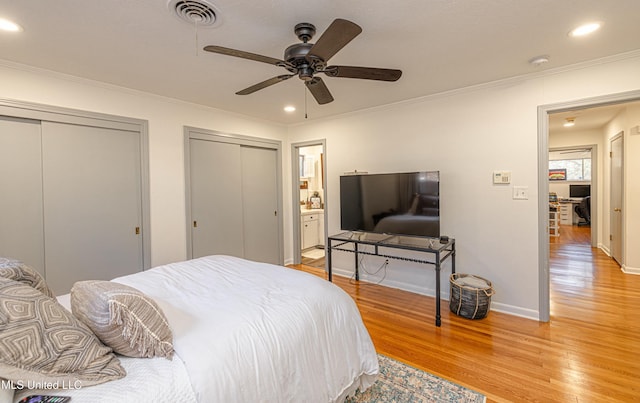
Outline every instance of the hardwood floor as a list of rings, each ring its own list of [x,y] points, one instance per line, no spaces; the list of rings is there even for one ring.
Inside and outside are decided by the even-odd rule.
[[[640,307],[640,276],[625,275],[614,261],[601,251],[589,246],[589,227],[561,226],[560,237],[550,239],[551,322],[545,323],[492,311],[482,320],[470,320],[459,317],[449,311],[447,300],[442,303],[442,327],[438,328],[433,325],[435,311],[433,298],[395,289],[366,283],[355,284],[344,277],[334,276],[334,282],[353,297],[358,306],[378,352],[486,394],[488,402],[521,401],[542,402],[571,402],[640,401],[640,324],[637,318]],[[325,277],[324,270],[302,265],[293,267]]]

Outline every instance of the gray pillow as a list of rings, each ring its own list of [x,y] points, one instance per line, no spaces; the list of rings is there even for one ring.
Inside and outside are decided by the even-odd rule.
[[[35,270],[18,260],[0,257],[0,276],[30,285],[49,297],[55,297],[54,293],[48,286],[40,274]]]
[[[0,373],[4,379],[18,383],[27,384],[31,382],[58,382],[77,387],[84,387],[122,378],[127,374],[110,348],[103,345],[90,330],[54,299],[26,284],[9,279],[0,277]]]
[[[163,357],[171,359],[173,355],[173,337],[171,329],[163,312],[153,299],[136,289],[119,283],[107,281],[81,281],[75,283],[71,291],[71,307],[73,314],[90,328],[102,342],[111,347],[117,353],[125,356],[142,358],[149,357]]]

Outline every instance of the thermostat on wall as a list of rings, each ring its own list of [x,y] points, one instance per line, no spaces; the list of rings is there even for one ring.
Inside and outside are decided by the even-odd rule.
[[[496,184],[508,184],[510,183],[511,173],[510,171],[494,171],[493,174],[493,183]]]

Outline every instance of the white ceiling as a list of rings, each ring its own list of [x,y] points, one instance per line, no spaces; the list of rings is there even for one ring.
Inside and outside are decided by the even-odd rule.
[[[579,132],[590,130],[596,130],[601,129],[620,113],[624,108],[632,106],[640,106],[640,101],[636,101],[617,104],[607,105],[581,109],[571,110],[549,114],[549,133],[556,133]],[[563,127],[567,120],[573,118],[575,125],[571,127]]]
[[[369,108],[472,85],[540,71],[640,49],[640,0],[405,0],[393,2],[377,0],[308,1],[292,0],[211,0],[218,11],[219,20],[215,27],[199,29],[177,18],[167,7],[168,0],[22,0],[0,2],[0,17],[9,18],[22,25],[24,31],[17,34],[0,33],[0,59],[122,86],[286,124],[304,121],[304,85],[296,77],[247,96],[234,95],[237,91],[287,71],[276,66],[202,51],[202,47],[214,44],[282,59],[284,48],[299,41],[293,33],[294,24],[308,21],[317,27],[316,41],[335,17],[347,19],[360,25],[364,31],[330,60],[330,64],[365,66],[401,69],[404,75],[398,82],[389,82],[323,77],[336,101],[321,107],[308,95],[308,116],[313,119]],[[575,26],[594,20],[604,24],[596,34],[585,38],[571,38],[566,33]],[[550,55],[550,62],[538,68],[529,64],[527,60],[540,55]],[[291,115],[282,111],[288,103],[299,109]]]

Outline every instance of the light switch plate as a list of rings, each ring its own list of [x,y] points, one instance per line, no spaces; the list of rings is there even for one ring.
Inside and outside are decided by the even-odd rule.
[[[513,189],[513,199],[516,200],[528,200],[528,186],[514,186]]]

